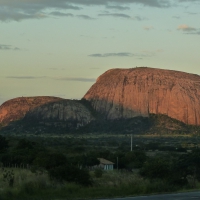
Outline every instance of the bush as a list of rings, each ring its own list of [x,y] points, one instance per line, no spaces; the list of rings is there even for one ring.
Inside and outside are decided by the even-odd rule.
[[[53,169],[54,168],[58,166],[65,165],[67,163],[67,159],[64,154],[58,153],[39,153],[41,154],[37,155],[36,159],[34,160],[34,164],[35,166],[45,168],[47,170]]]
[[[102,169],[98,168],[99,169],[95,169],[94,174],[96,178],[98,178],[102,177],[103,171]]]
[[[92,182],[88,171],[81,169],[78,168],[74,166],[64,165],[63,166],[59,166],[49,170],[49,172],[48,172],[51,179],[54,179],[60,182],[68,181],[69,182],[74,182],[78,184],[85,185],[83,186],[88,186],[92,184]]]
[[[165,160],[161,158],[152,158],[152,159],[146,162],[140,171],[140,173],[141,175],[151,179],[165,179],[168,175],[169,177],[170,172],[170,168],[169,163]]]
[[[8,142],[5,137],[4,137],[0,135],[0,151],[2,151],[8,148]]]

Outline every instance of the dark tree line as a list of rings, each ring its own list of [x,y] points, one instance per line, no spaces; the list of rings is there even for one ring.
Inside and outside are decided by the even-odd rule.
[[[182,186],[186,185],[193,180],[193,186],[195,186],[196,181],[200,181],[200,150],[196,149],[189,153],[184,153],[180,154],[176,153],[164,156],[160,155],[153,157],[147,157],[145,151],[141,150],[128,151],[117,149],[115,151],[105,150],[95,150],[88,152],[84,151],[74,154],[73,153],[65,154],[58,150],[42,146],[39,143],[30,141],[26,139],[20,139],[14,143],[0,135],[0,161],[5,167],[9,162],[10,166],[23,164],[31,166],[33,172],[38,170],[42,170],[48,173],[50,178],[60,182],[67,181],[87,186],[92,185],[92,180],[87,169],[88,167],[98,165],[100,161],[96,158],[104,158],[115,163],[114,168],[121,169],[125,169],[131,172],[134,169],[138,169],[141,176],[151,180],[158,179],[166,182],[172,185]]]

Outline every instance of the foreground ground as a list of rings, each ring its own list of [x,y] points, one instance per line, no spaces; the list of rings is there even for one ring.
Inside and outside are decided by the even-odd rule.
[[[146,196],[132,197],[122,198],[106,199],[98,199],[101,200],[161,200],[159,199],[166,200],[188,200],[195,199],[193,200],[197,199],[196,200],[200,199],[200,192],[189,192],[187,193],[168,194],[156,195]]]
[[[187,191],[191,189],[200,189],[200,150],[198,149],[200,139],[198,136],[184,135],[133,135],[133,151],[130,151],[131,135],[126,135],[94,134],[58,135],[51,135],[47,134],[41,135],[10,135],[5,138],[1,136],[1,145],[6,144],[0,153],[1,164],[0,173],[0,200],[14,200],[39,199],[43,200],[58,199],[62,200],[79,199],[97,199],[143,195],[167,193]],[[96,159],[102,157],[116,163],[114,171],[103,171],[102,176],[96,176],[94,171],[88,171],[88,166],[92,166]],[[178,195],[166,195],[165,198],[173,199],[174,198],[180,200]],[[149,196],[150,200],[160,198],[159,196]],[[82,168],[88,172],[88,180],[85,172],[78,170]],[[187,195],[181,195],[180,199],[186,199]],[[83,177],[91,182],[82,182]],[[80,176],[76,176],[76,172],[81,172]],[[193,200],[200,197],[196,196],[192,196]],[[73,176],[71,176],[69,171],[73,172]],[[138,198],[148,198],[143,196]],[[27,165],[29,169],[25,169]],[[131,197],[127,199],[131,200]]]

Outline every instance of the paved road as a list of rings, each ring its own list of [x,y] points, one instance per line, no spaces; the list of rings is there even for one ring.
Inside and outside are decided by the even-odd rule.
[[[200,200],[200,192],[187,192],[189,193],[184,193],[168,194],[156,195],[146,196],[132,197],[122,198],[106,199],[98,199],[101,200]]]

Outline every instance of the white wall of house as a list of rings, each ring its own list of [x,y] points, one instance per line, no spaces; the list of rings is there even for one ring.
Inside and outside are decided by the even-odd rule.
[[[104,170],[113,170],[113,165],[109,165],[108,164],[104,165]]]

